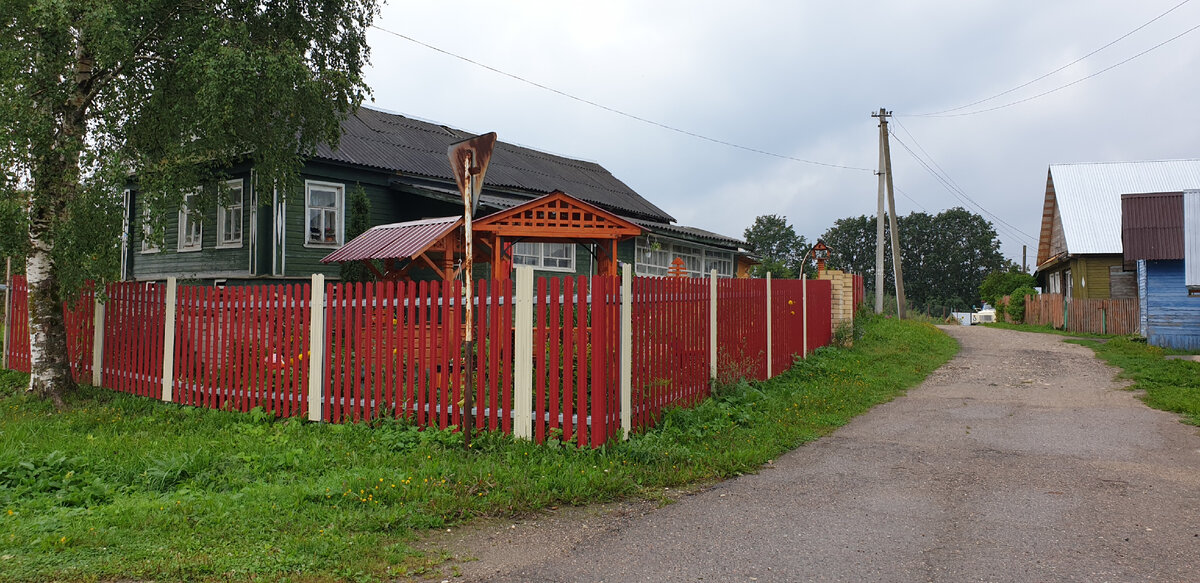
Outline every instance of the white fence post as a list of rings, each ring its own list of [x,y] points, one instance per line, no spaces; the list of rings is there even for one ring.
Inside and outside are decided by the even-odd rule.
[[[772,290],[771,286],[772,280],[771,273],[767,271],[766,278],[766,378],[772,378],[772,358],[773,354],[772,339],[772,316],[771,312],[772,302]]]
[[[803,329],[802,334],[802,358],[806,359],[808,351],[807,315],[808,313],[807,283],[807,278],[802,276],[802,325]]]
[[[164,340],[163,345],[162,380],[162,402],[173,402],[173,364],[177,307],[176,303],[177,291],[177,278],[168,276],[166,286]]]
[[[515,270],[515,311],[514,334],[514,354],[513,437],[520,439],[532,440],[533,435],[533,322],[533,268],[529,266],[518,266]]]
[[[628,439],[632,429],[632,287],[632,265],[625,262],[622,266],[621,293],[620,347],[620,385],[621,423],[623,439]]]
[[[97,387],[101,387],[103,378],[102,369],[103,363],[105,306],[100,300],[101,293],[97,290],[94,297],[94,329],[93,333],[92,376],[92,386]]]
[[[710,379],[716,380],[718,372],[718,363],[717,354],[718,350],[717,331],[717,311],[718,295],[717,272],[716,268],[710,271],[710,311],[709,357],[710,367]]]
[[[323,274],[315,273],[312,277],[310,293],[309,316],[309,336],[308,413],[308,420],[318,422],[323,421],[323,391],[325,380],[323,373],[323,367],[325,359],[325,333],[324,329],[325,303],[325,279]]]

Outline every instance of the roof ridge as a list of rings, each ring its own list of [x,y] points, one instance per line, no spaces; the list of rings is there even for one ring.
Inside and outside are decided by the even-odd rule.
[[[378,225],[371,227],[371,230],[380,229],[395,228],[401,226],[415,226],[431,224],[446,223],[455,221],[461,218],[460,216],[449,216],[447,217],[440,217],[423,219]]]
[[[1086,162],[1075,162],[1053,163],[1050,164],[1051,167],[1060,166],[1076,166],[1099,165],[1130,164],[1148,164],[1157,163],[1180,162],[1200,162],[1200,158],[1179,158],[1177,159],[1136,160],[1130,161],[1121,161],[1117,160]]]

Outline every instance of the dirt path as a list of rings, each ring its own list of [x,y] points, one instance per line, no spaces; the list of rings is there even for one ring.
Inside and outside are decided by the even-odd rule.
[[[556,512],[525,521],[483,523],[430,537],[425,544],[470,559],[447,567],[461,581],[1200,581],[1200,433],[1171,414],[1149,409],[1112,379],[1115,371],[1098,362],[1087,348],[1060,342],[1058,337],[975,327],[947,327],[963,346],[962,353],[906,396],[872,410],[830,436],[781,457],[758,474],[724,482],[658,510],[648,504],[621,504]]]

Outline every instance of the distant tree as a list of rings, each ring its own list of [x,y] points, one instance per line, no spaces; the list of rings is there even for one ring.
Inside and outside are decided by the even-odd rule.
[[[976,304],[979,300],[978,289],[987,274],[1003,267],[1007,262],[1000,252],[1000,242],[996,232],[988,220],[957,206],[932,216],[925,213],[913,213],[901,219],[902,251],[907,296],[911,304],[919,308],[932,305],[956,307]]]
[[[998,304],[1004,296],[1013,294],[1016,290],[1023,288],[1032,288],[1036,286],[1036,280],[1032,275],[1026,274],[1014,269],[1014,270],[995,271],[985,277],[979,288],[979,295],[982,300],[994,306]]]
[[[786,217],[771,214],[757,217],[754,223],[744,231],[744,239],[758,255],[762,263],[751,270],[751,275],[755,277],[764,277],[769,272],[776,278],[796,278],[803,270],[802,262],[808,250],[808,244],[803,236],[797,236],[794,229],[787,221]]]
[[[834,225],[823,234],[821,238],[830,249],[830,255],[826,265],[830,268],[863,275],[869,287],[873,286],[875,261],[875,217],[862,216],[845,218],[837,220]]]
[[[123,205],[121,191],[135,174],[139,194],[150,210],[148,224],[161,240],[162,222],[154,220],[180,205],[183,190],[215,183],[232,163],[251,161],[262,184],[287,187],[294,183],[304,158],[320,143],[337,144],[341,122],[368,94],[362,74],[369,52],[365,34],[377,11],[376,0],[330,0],[319,2],[269,2],[238,0],[211,3],[150,0],[91,0],[84,2],[5,0],[0,6],[5,29],[0,38],[0,191],[27,191],[27,270],[30,298],[31,358],[30,391],[59,403],[75,387],[69,369],[62,301],[86,277],[111,277],[117,264]]]
[[[936,306],[965,307],[978,302],[978,289],[985,275],[1008,264],[1000,253],[998,236],[989,221],[961,208],[953,208],[934,215],[917,211],[898,219],[906,294],[909,304],[920,309]],[[876,225],[874,216],[859,216],[839,220],[821,237],[831,249],[830,266],[863,275],[867,291],[874,294]],[[885,289],[895,290],[891,257],[890,228],[885,225]]]
[[[346,242],[350,241],[364,233],[371,227],[370,220],[370,201],[365,191],[359,183],[347,193]],[[372,275],[367,266],[360,261],[340,263],[340,277],[343,282],[364,282],[370,280]]]

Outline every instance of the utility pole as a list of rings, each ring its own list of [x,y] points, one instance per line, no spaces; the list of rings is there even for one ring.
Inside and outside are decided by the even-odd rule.
[[[1022,273],[1028,273],[1027,262],[1027,245],[1022,244]]]
[[[874,310],[876,314],[881,314],[883,310],[884,280],[884,252],[885,220],[884,216],[885,210],[885,189],[886,185],[884,173],[885,168],[883,143],[884,135],[881,131],[879,142],[879,150],[878,193],[876,242],[875,281],[875,295]],[[879,113],[886,115],[882,108]],[[875,113],[871,117],[878,117]]]
[[[871,115],[880,119],[880,155],[881,171],[879,208],[881,218],[883,203],[883,191],[886,184],[889,223],[890,227],[894,277],[895,281],[898,319],[906,318],[906,302],[905,298],[898,224],[895,210],[894,193],[887,122],[892,113],[881,107],[878,113]],[[877,313],[882,311],[881,293],[882,289],[882,217],[877,224],[877,269],[876,280],[878,290],[876,304]]]

